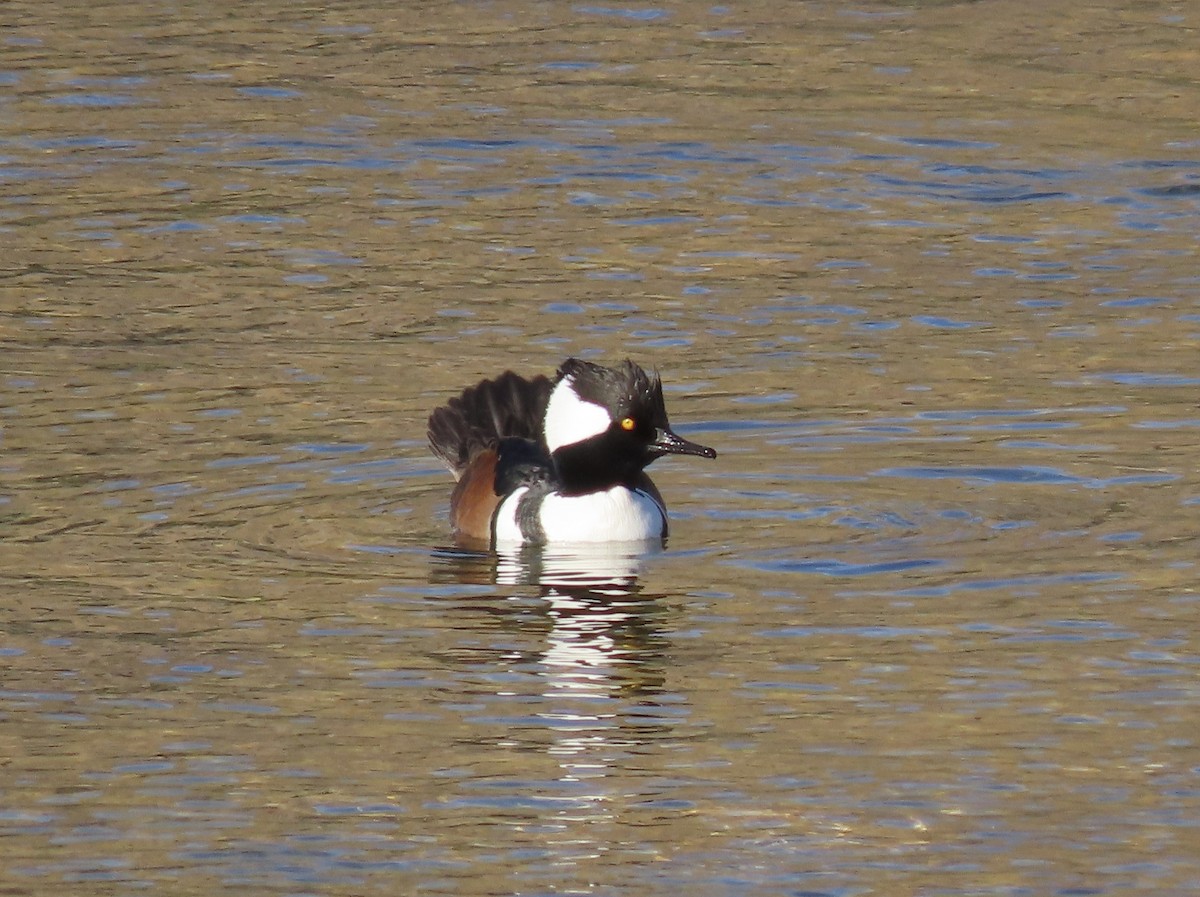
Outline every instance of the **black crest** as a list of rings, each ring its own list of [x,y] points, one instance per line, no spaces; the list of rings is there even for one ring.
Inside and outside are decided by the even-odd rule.
[[[607,409],[615,421],[628,416],[638,418],[653,426],[665,428],[668,424],[660,377],[657,372],[649,373],[628,359],[611,369],[575,358],[569,358],[558,368],[559,379],[570,377],[579,397]]]

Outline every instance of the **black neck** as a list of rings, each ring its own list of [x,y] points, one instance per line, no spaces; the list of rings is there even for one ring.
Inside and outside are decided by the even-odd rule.
[[[552,456],[561,492],[568,495],[579,495],[603,491],[618,485],[634,488],[644,465],[638,458],[629,456],[627,448],[623,451],[617,451],[605,434],[604,435],[557,449]]]

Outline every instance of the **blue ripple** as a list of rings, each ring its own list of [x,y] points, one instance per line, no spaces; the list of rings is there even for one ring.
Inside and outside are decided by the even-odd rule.
[[[1107,381],[1123,385],[1136,386],[1165,387],[1192,386],[1200,385],[1200,377],[1191,376],[1180,374],[1158,374],[1142,372],[1116,372],[1105,374],[1091,374],[1091,379]]]
[[[976,482],[997,483],[1070,484],[1087,483],[1087,479],[1071,475],[1054,468],[1029,466],[1005,467],[988,467],[966,466],[961,467],[939,466],[886,468],[875,471],[875,475],[927,479],[959,479]]]
[[[1099,489],[1120,485],[1154,485],[1178,480],[1181,476],[1175,472],[1161,471],[1110,477],[1084,477],[1073,475],[1051,467],[1028,466],[1005,467],[947,466],[879,468],[873,475],[882,476],[909,477],[919,479],[958,479],[968,482],[989,484],[1078,485],[1088,488]]]
[[[839,577],[855,577],[900,572],[916,569],[943,566],[943,561],[937,559],[919,558],[872,563],[852,563],[827,558],[806,560],[788,559],[750,562],[745,565],[765,572],[808,573]]]
[[[668,14],[665,10],[654,8],[637,9],[633,8],[610,7],[587,5],[576,6],[576,11],[586,15],[618,17],[635,21],[653,21],[667,18]]]

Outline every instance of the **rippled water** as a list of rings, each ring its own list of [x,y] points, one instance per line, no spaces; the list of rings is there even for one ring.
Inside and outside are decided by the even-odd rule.
[[[1055,7],[1000,3],[601,6],[509,3],[313,8],[11,3],[0,45],[0,570],[6,599],[0,612],[0,886],[13,893],[162,893],[651,894],[1191,895],[1200,890],[1197,597],[1200,165],[1194,12],[1175,2]],[[654,467],[672,510],[672,540],[664,552],[476,554],[452,547],[446,527],[447,476],[425,449],[424,416],[464,386],[507,368],[548,373],[570,353],[658,366],[676,429],[721,451],[715,463],[673,458]]]

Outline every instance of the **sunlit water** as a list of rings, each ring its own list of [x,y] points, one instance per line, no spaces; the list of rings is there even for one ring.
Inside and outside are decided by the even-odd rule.
[[[664,6],[457,4],[411,10],[342,4],[324,11],[268,3],[215,15],[197,8],[9,3],[0,46],[0,358],[0,752],[0,883],[12,893],[581,894],[1191,895],[1200,890],[1197,596],[1200,160],[1195,13],[1184,3],[1041,8],[1008,1],[989,4]],[[658,366],[676,429],[719,450],[718,460],[667,459],[653,469],[673,513],[667,549],[492,555],[455,549],[446,530],[449,478],[425,449],[424,416],[460,388],[506,368],[548,373],[568,354]]]

